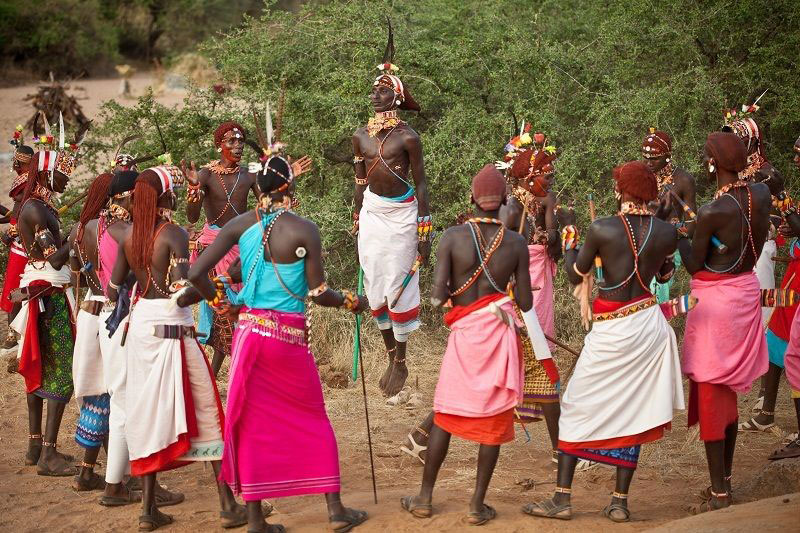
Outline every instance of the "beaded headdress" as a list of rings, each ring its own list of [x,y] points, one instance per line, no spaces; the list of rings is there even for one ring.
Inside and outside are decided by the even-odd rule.
[[[48,172],[48,184],[53,188],[53,174],[56,170],[69,178],[77,166],[77,154],[89,128],[89,124],[80,126],[76,132],[75,138],[72,143],[66,144],[63,114],[59,112],[59,135],[57,143],[51,133],[49,124],[44,114],[41,110],[38,115],[43,119],[45,131],[43,135],[35,135],[33,143],[41,151],[46,152],[39,157],[37,168],[39,172]],[[34,123],[34,134],[36,129],[36,123]]]
[[[373,86],[382,86],[391,89],[394,93],[394,102],[393,107],[398,109],[420,111],[420,107],[411,95],[408,89],[396,74],[399,70],[399,67],[393,63],[395,51],[393,36],[393,31],[390,20],[387,17],[388,33],[387,44],[383,56],[383,60],[377,67],[380,73],[373,82]]]
[[[651,127],[642,144],[642,154],[645,159],[654,159],[671,154],[671,146],[672,142],[671,138],[666,132],[657,130],[655,128]]]
[[[170,191],[174,192],[174,190],[183,186],[184,182],[184,177],[182,171],[177,166],[171,165],[162,165],[146,169],[155,173],[161,181],[162,191],[162,195]]]
[[[763,157],[764,153],[762,138],[762,132],[753,117],[760,108],[757,104],[767,91],[765,90],[755,101],[753,104],[748,105],[746,104],[742,105],[740,110],[734,109],[726,110],[724,118],[722,131],[731,132],[735,133],[742,141],[745,145],[749,154],[753,140],[758,141],[758,151]]]

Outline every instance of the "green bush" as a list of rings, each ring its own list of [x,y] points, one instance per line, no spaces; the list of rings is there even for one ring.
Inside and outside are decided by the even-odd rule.
[[[387,1],[339,1],[304,7],[294,14],[267,8],[260,18],[248,18],[241,28],[209,40],[202,48],[234,90],[223,95],[195,88],[179,111],[156,105],[148,95],[132,110],[108,103],[102,124],[95,130],[94,149],[103,152],[126,133],[142,128],[153,131],[148,114],[159,116],[172,155],[206,161],[215,157],[210,135],[218,121],[236,117],[252,132],[249,106],[277,100],[281,79],[288,85],[283,133],[292,155],[310,154],[316,166],[300,183],[301,210],[320,224],[329,254],[326,265],[335,283],[351,285],[356,277],[352,243],[347,235],[352,201],[351,135],[371,114],[367,95],[385,44],[387,14],[393,21],[400,74],[423,110],[405,117],[422,136],[435,225],[441,231],[467,209],[471,176],[485,163],[498,158],[512,128],[511,112],[549,134],[562,153],[557,165],[557,191],[576,199],[584,226],[589,217],[584,210],[586,194],[594,191],[600,214],[612,212],[610,169],[623,161],[638,158],[641,140],[651,125],[667,130],[674,138],[675,162],[697,175],[702,198],[710,197],[710,185],[700,167],[702,147],[707,133],[720,128],[724,108],[749,103],[767,87],[758,119],[766,131],[767,154],[780,170],[790,175],[791,146],[800,130],[800,80],[796,73],[796,52],[800,47],[800,12],[793,1],[722,0],[661,2],[547,1],[542,2],[486,0],[478,1],[421,0],[403,3]],[[138,150],[153,149],[156,139],[149,134]]]

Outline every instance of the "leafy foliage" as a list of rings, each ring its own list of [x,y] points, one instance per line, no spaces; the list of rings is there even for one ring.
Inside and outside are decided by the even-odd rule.
[[[100,130],[104,149],[130,131],[147,126],[149,113],[159,116],[172,154],[207,160],[214,157],[210,133],[222,119],[237,118],[252,132],[249,105],[276,102],[281,79],[288,86],[283,134],[293,155],[308,154],[315,158],[315,170],[300,185],[301,210],[319,222],[329,251],[328,269],[337,277],[353,280],[352,244],[347,236],[352,193],[351,134],[372,114],[366,97],[386,42],[386,15],[392,18],[401,76],[422,107],[422,113],[405,117],[422,136],[435,224],[441,230],[468,208],[470,178],[484,163],[498,158],[512,128],[512,112],[547,133],[560,149],[556,188],[563,196],[575,198],[580,210],[588,192],[594,192],[600,214],[612,210],[610,171],[617,164],[639,157],[640,143],[649,126],[661,127],[674,137],[675,162],[697,176],[701,194],[708,198],[710,185],[700,167],[702,147],[707,133],[720,128],[724,108],[746,104],[768,87],[758,118],[765,130],[768,156],[783,173],[790,173],[790,147],[800,130],[800,79],[797,75],[796,52],[800,47],[800,14],[793,0],[724,0],[663,2],[576,0],[530,2],[522,0],[487,0],[477,1],[421,0],[410,2],[343,0],[305,6],[293,14],[268,7],[259,18],[246,18],[241,28],[208,40],[203,49],[234,90],[222,95],[196,88],[179,111],[162,108],[145,96],[133,110],[109,104]],[[154,148],[156,138],[148,134],[139,150]]]

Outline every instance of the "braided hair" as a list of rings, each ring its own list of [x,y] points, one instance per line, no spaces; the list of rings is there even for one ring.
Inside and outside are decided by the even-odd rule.
[[[93,180],[88,190],[86,200],[79,216],[79,222],[75,242],[81,243],[85,227],[88,222],[98,217],[100,212],[106,205],[108,201],[108,192],[113,176],[111,173],[102,173]]]

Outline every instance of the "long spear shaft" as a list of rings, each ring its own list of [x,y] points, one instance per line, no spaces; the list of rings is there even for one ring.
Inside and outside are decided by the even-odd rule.
[[[356,342],[358,358],[360,362],[360,369],[366,422],[370,462],[373,491],[374,503],[378,504],[377,493],[376,478],[375,473],[371,434],[368,409],[368,403],[366,390],[363,359],[362,355],[360,333],[360,316],[357,314],[356,319],[357,328],[356,333]],[[363,285],[363,271],[360,267],[359,272],[359,288],[358,293],[361,294],[361,289]]]
[[[354,334],[353,356],[352,375],[353,382],[358,381],[358,372],[360,353],[360,342],[361,316],[359,313],[355,318],[356,322]],[[363,290],[363,269],[359,267],[357,292],[360,296]]]

